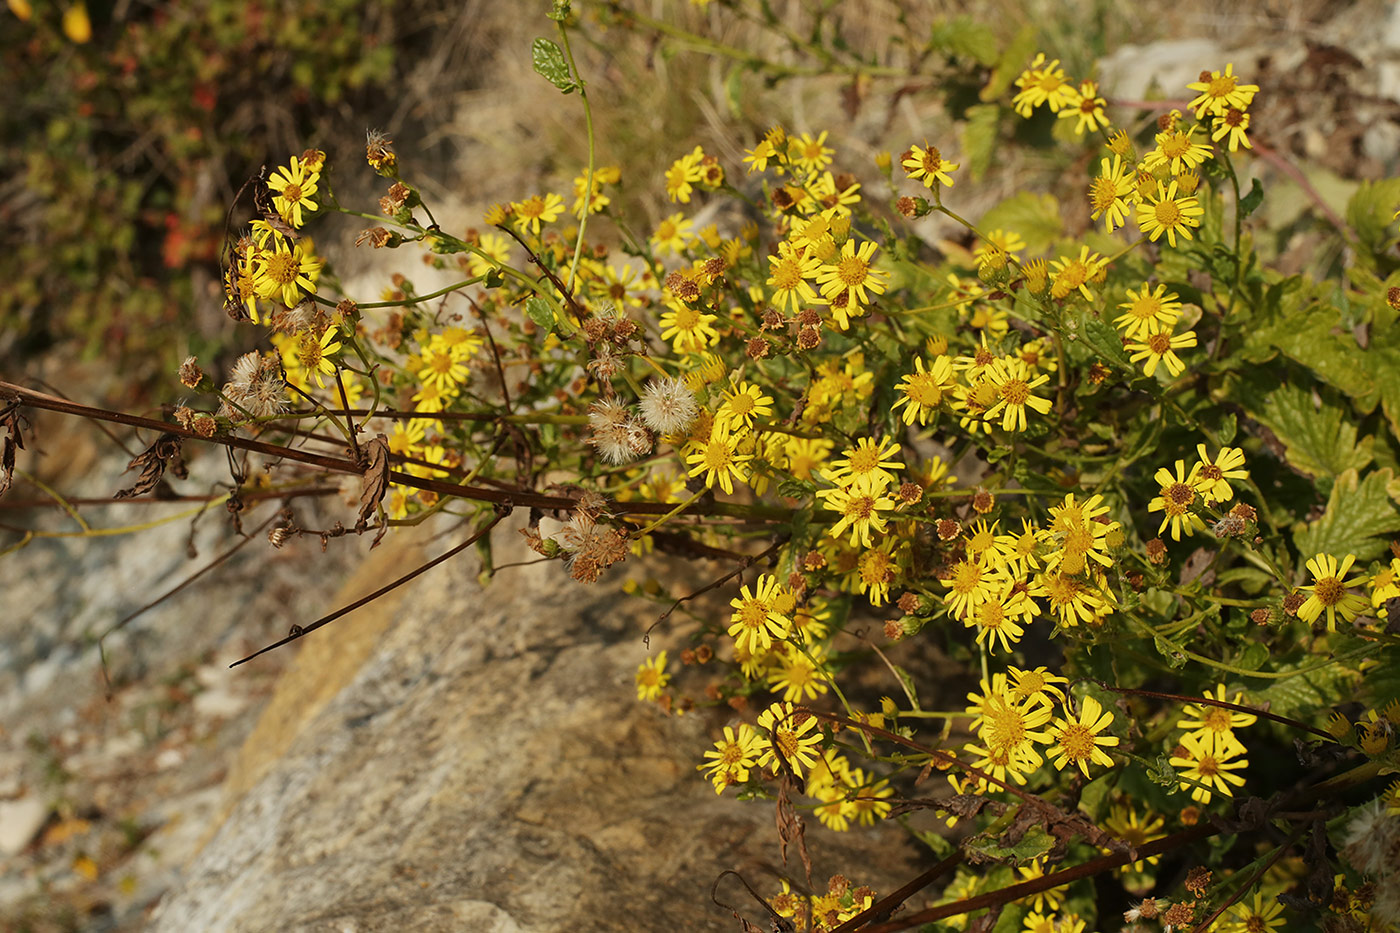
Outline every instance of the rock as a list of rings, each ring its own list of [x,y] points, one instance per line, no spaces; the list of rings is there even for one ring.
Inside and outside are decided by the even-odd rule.
[[[1144,46],[1126,45],[1099,61],[1102,89],[1110,97],[1142,101],[1154,90],[1168,99],[1177,99],[1188,94],[1184,86],[1197,80],[1202,70],[1222,70],[1228,57],[1216,43],[1208,39],[1192,39],[1160,40]]]
[[[0,855],[9,856],[17,855],[31,842],[45,822],[49,813],[49,805],[36,796],[28,795],[16,800],[0,801]]]
[[[153,916],[156,933],[272,930],[613,931],[620,928],[733,931],[737,923],[710,901],[710,888],[722,870],[736,868],[761,892],[776,893],[778,852],[772,805],[718,797],[694,768],[716,725],[730,718],[698,712],[674,718],[636,700],[632,674],[646,654],[640,636],[658,613],[650,604],[621,596],[605,582],[588,588],[569,580],[557,562],[505,570],[482,590],[472,563],[460,558],[416,580],[360,669],[345,671],[326,703],[299,719],[306,695],[326,692],[326,668],[299,658],[266,711],[240,757],[262,758],[264,741],[284,749],[232,804],[228,817]],[[918,873],[921,855],[896,824],[838,835],[807,819],[817,886],[836,870],[886,893]],[[348,629],[329,628],[306,639],[306,651],[327,654]],[[500,564],[531,556],[501,531],[494,551]],[[767,924],[730,878],[722,897]],[[789,852],[788,877],[802,881],[801,863]],[[653,634],[653,645],[679,637],[664,628]]]

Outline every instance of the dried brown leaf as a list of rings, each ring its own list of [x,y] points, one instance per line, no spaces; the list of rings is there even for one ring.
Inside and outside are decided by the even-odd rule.
[[[114,497],[118,499],[135,497],[151,492],[160,483],[166,470],[171,470],[177,477],[184,478],[186,473],[182,457],[181,438],[173,434],[163,434],[144,451],[131,460],[126,471],[140,468],[141,475],[133,486],[117,492]]]
[[[357,530],[363,530],[377,510],[388,489],[389,453],[387,438],[382,432],[362,446],[362,462],[364,469],[361,480],[362,484]],[[377,546],[387,527],[382,525],[370,548]]]

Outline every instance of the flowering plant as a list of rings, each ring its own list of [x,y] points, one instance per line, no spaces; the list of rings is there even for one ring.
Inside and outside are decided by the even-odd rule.
[[[1055,198],[1021,193],[969,222],[956,202],[985,158],[986,143],[920,139],[864,168],[844,164],[830,136],[770,128],[732,165],[699,147],[681,153],[656,184],[676,210],[643,236],[611,205],[627,169],[596,162],[588,84],[572,58],[568,3],[559,3],[558,38],[535,41],[535,70],[582,104],[590,151],[571,192],[530,193],[491,207],[478,230],[444,231],[392,140],[371,132],[365,159],[387,184],[376,215],[342,207],[330,186],[334,157],[308,149],[258,183],[256,220],[225,251],[227,310],[269,339],[214,380],[190,359],[180,380],[209,401],[177,408],[133,493],[152,489],[187,437],[256,450],[295,431],[336,431],[345,453],[329,457],[288,441],[265,452],[361,477],[355,520],[337,532],[376,533],[447,511],[475,524],[473,544],[515,509],[529,509],[528,544],[582,584],[651,551],[723,566],[708,585],[678,593],[644,571],[622,587],[665,606],[657,651],[636,670],[637,697],[675,715],[706,706],[730,715],[696,765],[717,793],[775,803],[784,846],[806,847],[805,816],[838,833],[897,818],[942,860],[914,886],[884,896],[838,876],[822,891],[802,877],[761,905],[780,930],[942,930],[1273,929],[1285,907],[1302,922],[1384,924],[1400,919],[1394,876],[1368,840],[1399,839],[1400,785],[1382,780],[1400,768],[1394,613],[1400,593],[1400,442],[1400,280],[1392,222],[1400,183],[1362,185],[1348,211],[1349,264],[1320,279],[1275,270],[1250,231],[1264,189],[1240,184],[1251,153],[1265,150],[1249,114],[1259,89],[1225,66],[1188,85],[1189,101],[1161,105],[1142,128],[1113,120],[1094,80],[1073,80],[1043,53],[989,94],[1006,120],[1050,120],[1098,166],[1082,205],[1093,226],[1076,230]],[[405,275],[377,302],[336,294],[307,230],[330,211],[372,219],[357,241],[367,249],[419,248],[434,268],[462,271],[460,282],[422,294]],[[963,671],[956,700],[910,671],[931,650]],[[906,224],[935,214],[958,225],[963,238],[932,250]],[[56,407],[39,394],[9,386],[8,444],[19,443],[18,406]],[[742,204],[746,220],[698,221],[698,204]],[[957,841],[919,821],[932,810],[959,829]],[[307,532],[288,519],[272,530],[275,544]],[[914,893],[937,883],[942,891],[920,907]]]

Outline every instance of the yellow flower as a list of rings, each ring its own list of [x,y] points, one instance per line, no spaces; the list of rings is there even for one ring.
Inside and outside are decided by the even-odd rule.
[[[669,216],[658,225],[651,239],[652,244],[659,250],[679,255],[694,240],[693,223],[681,213],[676,213]]]
[[[1174,179],[1164,192],[1159,182],[1156,194],[1137,206],[1136,220],[1140,229],[1154,243],[1165,232],[1171,246],[1175,247],[1177,234],[1188,240],[1193,239],[1189,228],[1201,226],[1198,218],[1205,213],[1195,197],[1177,197],[1178,182]]]
[[[892,510],[895,504],[893,500],[885,496],[838,487],[834,489],[819,490],[817,496],[822,499],[825,508],[842,516],[829,531],[829,536],[839,539],[847,528],[851,529],[850,545],[869,548],[873,546],[872,533],[883,533],[888,526],[881,512]]]
[[[735,641],[737,647],[752,654],[759,654],[767,651],[773,646],[774,638],[785,638],[790,630],[790,622],[787,616],[779,611],[775,603],[783,591],[774,576],[761,574],[756,581],[752,592],[747,585],[742,586],[740,595],[731,600],[731,606],[734,610],[727,632]]]
[[[985,413],[986,420],[995,421],[997,415],[1001,414],[1001,428],[1006,431],[1023,431],[1027,429],[1026,408],[1030,408],[1042,415],[1046,414],[1053,408],[1050,400],[1033,395],[1033,390],[1049,381],[1049,376],[1043,373],[1033,377],[1026,363],[1018,357],[1009,357],[996,360],[988,370],[986,378],[996,389],[998,396],[997,401]]]
[[[878,295],[885,291],[886,274],[871,268],[871,260],[877,248],[875,242],[865,241],[857,249],[854,239],[848,239],[842,249],[840,256],[835,263],[822,269],[817,276],[822,296],[833,303],[833,313],[841,330],[846,330],[849,325],[848,317],[859,315],[858,309],[864,306],[868,300],[867,290]],[[845,296],[845,308],[838,311],[837,296]]]
[[[803,133],[796,137],[788,137],[788,154],[790,161],[807,172],[819,172],[824,169],[831,163],[834,151],[823,145],[828,135],[828,131],[823,131],[814,140],[809,134]]]
[[[680,354],[698,353],[718,341],[719,335],[712,326],[718,317],[677,302],[664,311],[660,320],[662,339],[671,341],[676,352]]]
[[[757,762],[760,767],[772,764],[776,771],[779,767],[779,759],[786,762],[800,779],[804,769],[813,767],[817,761],[816,748],[824,741],[821,732],[816,729],[817,717],[802,711],[795,711],[791,703],[780,701],[772,704],[757,719],[757,733],[764,749]]]
[[[318,339],[309,332],[303,334],[297,351],[298,359],[303,369],[316,378],[318,386],[324,387],[323,376],[335,374],[336,368],[330,357],[339,352],[343,345],[337,340],[338,330],[335,326],[328,326]]]
[[[716,431],[705,444],[685,458],[691,466],[688,473],[691,477],[704,474],[706,486],[711,488],[717,483],[726,494],[733,494],[733,477],[743,480],[745,476],[744,464],[751,459],[750,455],[736,453],[737,439],[728,436]]]
[[[724,394],[724,400],[715,415],[715,431],[729,433],[734,427],[741,427],[746,432],[753,428],[755,418],[772,416],[774,398],[764,394],[759,386],[741,380],[729,391]]]
[[[1195,142],[1193,138],[1197,126],[1193,125],[1184,131],[1174,130],[1158,133],[1155,138],[1157,146],[1144,157],[1142,167],[1148,171],[1152,171],[1166,165],[1174,175],[1198,167],[1213,154],[1210,145]]]
[[[756,765],[763,743],[754,727],[746,723],[740,723],[737,730],[727,725],[723,729],[724,738],[714,743],[714,748],[703,753],[703,757],[711,760],[698,766],[697,770],[708,771],[718,795],[731,783],[742,783],[748,780],[750,770]]]
[[[1118,305],[1126,312],[1114,320],[1128,338],[1142,338],[1160,331],[1170,332],[1180,316],[1182,307],[1176,292],[1165,292],[1166,286],[1159,284],[1151,291],[1145,283],[1137,293],[1127,288],[1126,293],[1129,300]]]
[[[1166,467],[1160,468],[1153,477],[1160,486],[1160,494],[1149,502],[1149,512],[1163,511],[1164,515],[1158,531],[1159,535],[1170,523],[1173,540],[1179,541],[1182,530],[1189,536],[1197,530],[1204,530],[1204,523],[1194,509],[1200,498],[1196,483],[1200,464],[1194,465],[1189,475],[1185,471],[1185,462],[1179,459],[1175,462],[1176,476]]]
[[[1182,738],[1181,743],[1170,759],[1170,763],[1182,776],[1207,786],[1201,787],[1179,781],[1180,790],[1189,791],[1194,802],[1204,804],[1209,803],[1215,792],[1227,797],[1233,796],[1232,787],[1241,787],[1245,784],[1244,778],[1232,772],[1248,767],[1247,759],[1235,759],[1243,750],[1242,746],[1221,751],[1207,748],[1201,740],[1189,734]]]
[[[528,231],[536,236],[540,233],[542,224],[551,223],[558,218],[564,209],[564,201],[560,195],[551,192],[543,196],[535,195],[520,202],[512,202],[516,227],[523,232]]]
[[[1197,82],[1186,85],[1187,89],[1201,92],[1187,105],[1196,110],[1196,117],[1199,121],[1208,113],[1215,116],[1221,115],[1229,108],[1235,108],[1242,111],[1248,108],[1259,89],[1257,85],[1240,84],[1237,77],[1233,75],[1233,63],[1228,63],[1224,72],[1202,72]]]
[[[1234,495],[1228,479],[1247,479],[1249,475],[1247,470],[1241,469],[1246,461],[1243,451],[1238,448],[1225,447],[1221,449],[1213,461],[1207,454],[1205,443],[1199,443],[1197,449],[1200,460],[1197,485],[1204,496],[1209,500],[1219,503],[1229,501]]]
[[[1118,746],[1119,742],[1117,735],[1100,735],[1113,721],[1113,714],[1103,710],[1097,700],[1090,696],[1082,698],[1080,712],[1076,718],[1072,713],[1069,718],[1057,718],[1051,734],[1055,744],[1051,747],[1050,756],[1058,771],[1063,769],[1066,764],[1077,765],[1086,778],[1089,774],[1088,764],[1092,762],[1111,768],[1114,762],[1101,748]],[[1067,713],[1072,712],[1066,707]]]
[[[1072,88],[1067,82],[1065,73],[1060,67],[1058,58],[1045,65],[1046,56],[1039,52],[1029,68],[1018,77],[1015,83],[1020,90],[1012,100],[1017,113],[1029,119],[1035,107],[1045,104],[1055,113],[1069,103]]]
[[[897,411],[902,407],[901,418],[906,425],[913,425],[916,419],[920,425],[926,424],[929,418],[945,400],[951,396],[956,386],[956,379],[953,374],[951,359],[939,354],[926,370],[922,357],[915,358],[916,372],[904,375],[898,388],[899,396],[890,411]]]
[[[939,149],[925,143],[925,147],[913,146],[900,162],[909,178],[919,181],[927,188],[933,188],[938,181],[950,188],[954,183],[948,173],[958,169],[958,164],[943,160]]]
[[[1211,135],[1212,140],[1217,142],[1228,136],[1227,145],[1230,152],[1236,152],[1241,145],[1248,149],[1254,148],[1247,135],[1250,125],[1250,115],[1238,109],[1228,108],[1223,114],[1215,118],[1213,131]]]
[[[295,229],[303,226],[302,210],[315,211],[319,207],[311,197],[317,192],[318,173],[307,169],[297,157],[293,156],[288,167],[280,167],[273,171],[267,182],[268,188],[274,195],[274,210]]]
[[[863,437],[858,440],[856,446],[843,450],[844,458],[832,462],[835,469],[826,472],[824,477],[835,483],[853,490],[878,494],[888,488],[896,479],[894,471],[904,467],[903,463],[887,459],[900,454],[900,445],[898,441],[881,438],[877,439]]]
[[[821,263],[812,252],[800,250],[787,241],[779,242],[777,254],[769,256],[770,276],[765,283],[774,288],[772,306],[782,313],[790,309],[793,314],[799,313],[802,304],[813,304],[819,301],[817,294],[806,280],[815,277],[821,267]]]
[[[1353,621],[1359,613],[1368,609],[1368,599],[1358,594],[1348,593],[1347,588],[1364,582],[1365,576],[1357,576],[1347,580],[1343,580],[1356,558],[1351,554],[1346,555],[1339,566],[1333,555],[1321,553],[1307,561],[1307,567],[1314,577],[1314,583],[1299,588],[1312,593],[1298,610],[1298,617],[1311,624],[1326,612],[1328,631],[1336,631],[1336,617],[1339,613],[1347,623]]]
[[[1096,253],[1092,253],[1087,245],[1082,245],[1078,258],[1062,257],[1051,261],[1054,272],[1050,296],[1057,299],[1064,299],[1077,289],[1086,298],[1093,300],[1093,295],[1087,287],[1089,283],[1098,281],[1107,266],[1107,262]]]
[[[322,260],[306,252],[302,242],[298,242],[289,247],[285,239],[277,237],[272,249],[261,252],[261,265],[255,273],[254,290],[259,297],[281,302],[288,307],[293,307],[300,302],[303,292],[315,294],[317,290],[315,280],[322,266]]]
[[[1089,192],[1092,219],[1104,218],[1106,232],[1110,232],[1126,223],[1128,202],[1135,194],[1135,174],[1131,166],[1124,164],[1116,153],[1111,161],[1106,158],[1101,159],[1101,173],[1090,185]]]
[[[1171,376],[1178,376],[1184,371],[1185,365],[1174,351],[1178,349],[1196,347],[1197,341],[1195,333],[1189,330],[1178,335],[1172,336],[1165,332],[1150,333],[1140,341],[1128,343],[1125,348],[1131,352],[1130,361],[1135,363],[1145,359],[1144,374],[1151,378],[1160,363],[1164,363]]]
[[[638,700],[647,701],[658,699],[669,682],[670,676],[665,670],[667,663],[667,652],[663,650],[654,658],[649,658],[638,667],[635,677],[638,696]]]
[[[1184,707],[1182,719],[1178,720],[1176,727],[1189,730],[1190,734],[1201,741],[1202,747],[1211,752],[1222,752],[1234,748],[1238,754],[1246,750],[1234,733],[1234,728],[1242,728],[1253,724],[1258,720],[1256,715],[1213,705],[1193,704]],[[1224,684],[1217,684],[1214,694],[1208,689],[1203,695],[1206,699],[1225,702],[1226,690]],[[1237,692],[1228,702],[1241,706],[1242,693]]]
[[[1097,84],[1089,79],[1081,82],[1077,91],[1071,88],[1065,92],[1066,102],[1058,114],[1059,119],[1076,119],[1074,133],[1081,136],[1087,131],[1095,131],[1110,124],[1104,110],[1106,100],[1100,97]]]

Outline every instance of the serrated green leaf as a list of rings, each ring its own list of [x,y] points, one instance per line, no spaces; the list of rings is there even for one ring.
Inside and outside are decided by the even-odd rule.
[[[537,325],[547,332],[552,331],[556,323],[554,311],[548,302],[537,296],[532,296],[526,300],[525,309],[528,317]]]
[[[1319,553],[1327,553],[1338,557],[1350,553],[1363,562],[1386,551],[1388,542],[1385,537],[1400,530],[1400,510],[1396,507],[1400,496],[1400,480],[1389,469],[1375,470],[1361,480],[1353,468],[1338,476],[1332,488],[1324,516],[1294,533],[1294,544],[1306,558]]]
[[[1015,845],[1004,845],[996,838],[971,837],[964,842],[964,849],[989,861],[996,861],[1020,863],[1035,859],[1047,853],[1055,845],[1055,839],[1040,826],[1032,826]]]
[[[1321,709],[1327,709],[1337,704],[1345,694],[1350,694],[1350,677],[1343,665],[1331,665],[1277,681],[1268,687],[1251,694],[1251,699],[1259,705],[1267,704],[1267,708],[1273,713],[1290,718],[1300,718],[1306,721],[1309,715]]]
[[[1273,390],[1257,407],[1246,402],[1251,414],[1277,435],[1284,445],[1289,463],[1311,477],[1333,479],[1348,470],[1358,471],[1371,462],[1372,439],[1368,438],[1358,445],[1355,421],[1338,405],[1322,399],[1320,405],[1315,403],[1312,394],[1300,387],[1289,385]]]
[[[951,20],[944,20],[934,23],[931,29],[929,44],[930,49],[946,53],[953,56],[969,58],[984,66],[990,66],[999,61],[996,38],[992,30],[966,15],[961,15]]]
[[[1347,223],[1356,231],[1362,249],[1357,252],[1367,254],[1367,260],[1374,254],[1385,252],[1396,243],[1396,238],[1390,231],[1394,213],[1400,206],[1400,179],[1388,179],[1383,181],[1363,182],[1348,201],[1346,212]]]
[[[994,104],[981,104],[970,107],[967,111],[962,133],[962,146],[970,179],[979,180],[989,167],[996,148],[1001,108]]]
[[[1258,207],[1263,200],[1264,189],[1256,177],[1252,181],[1251,190],[1240,199],[1239,208],[1243,218],[1249,217]]]
[[[1221,420],[1219,429],[1213,433],[1213,439],[1217,446],[1222,447],[1229,446],[1235,437],[1237,429],[1237,420],[1235,414],[1231,412],[1226,414]]]
[[[1061,210],[1057,199],[1051,194],[1038,195],[1028,192],[1021,192],[993,207],[982,216],[979,228],[985,230],[1003,229],[1019,233],[1026,242],[1028,252],[1032,255],[1047,252],[1055,240],[1061,236],[1063,229]]]
[[[1110,324],[1100,319],[1094,312],[1086,310],[1081,315],[1079,323],[1079,332],[1085,343],[1095,351],[1105,362],[1121,368],[1132,369],[1128,355],[1124,349],[1119,332]]]
[[[577,87],[573,79],[562,49],[550,39],[536,38],[532,44],[532,59],[534,70],[566,94]]]
[[[1234,666],[1247,670],[1258,670],[1267,662],[1270,656],[1268,649],[1264,645],[1257,643],[1250,643],[1234,662]]]

